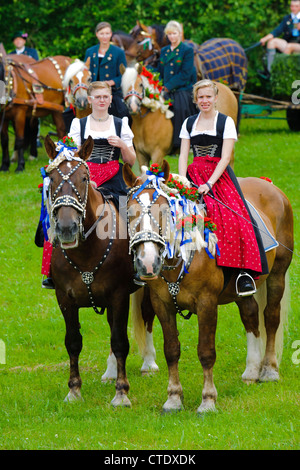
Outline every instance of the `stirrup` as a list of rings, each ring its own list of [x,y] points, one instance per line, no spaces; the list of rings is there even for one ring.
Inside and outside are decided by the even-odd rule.
[[[257,290],[256,287],[255,282],[251,275],[244,271],[241,271],[237,277],[236,282],[236,291],[237,295],[241,297],[248,296],[255,294]],[[241,277],[248,277],[250,282],[249,281],[249,289],[244,291],[244,292],[239,291],[238,286],[238,282]],[[250,283],[251,283],[252,287],[251,289]]]

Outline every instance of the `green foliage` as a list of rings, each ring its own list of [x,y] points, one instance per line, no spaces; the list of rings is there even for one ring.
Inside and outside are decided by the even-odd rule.
[[[272,95],[277,98],[283,99],[290,100],[293,90],[292,86],[295,81],[299,80],[300,74],[300,54],[290,55],[280,54],[276,54],[275,59],[272,65],[271,76],[271,83]]]

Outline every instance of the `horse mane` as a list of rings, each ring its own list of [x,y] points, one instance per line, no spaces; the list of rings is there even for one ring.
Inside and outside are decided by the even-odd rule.
[[[67,88],[69,83],[73,76],[77,74],[79,72],[84,70],[86,66],[85,63],[78,59],[77,59],[71,64],[70,64],[66,70],[63,80],[63,87],[66,88]]]
[[[132,85],[134,83],[138,75],[138,73],[135,67],[127,67],[125,70],[124,74],[122,75],[121,86],[123,94],[123,96],[125,96],[131,84]]]

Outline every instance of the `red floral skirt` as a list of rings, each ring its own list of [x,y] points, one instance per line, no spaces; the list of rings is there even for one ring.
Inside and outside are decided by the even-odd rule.
[[[262,270],[260,254],[253,227],[246,207],[226,169],[217,182],[213,185],[213,193],[216,198],[232,209],[230,210],[207,195],[204,198],[207,208],[207,216],[211,218],[217,225],[216,235],[217,235],[220,254],[217,258],[217,264],[220,266],[251,270],[261,274]],[[196,157],[188,168],[188,173],[193,182],[199,186],[207,182],[211,176],[220,160],[219,158],[206,156],[208,157]]]
[[[87,162],[89,168],[90,176],[90,180],[96,184],[96,188],[100,186],[105,182],[109,180],[118,173],[119,167],[119,163],[117,159],[113,161],[101,164],[88,161]]]

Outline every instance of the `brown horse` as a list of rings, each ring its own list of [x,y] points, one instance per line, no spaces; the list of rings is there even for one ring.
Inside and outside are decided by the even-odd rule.
[[[140,65],[136,68],[127,68],[122,70],[123,74],[122,79],[122,90],[125,102],[132,117],[132,128],[134,135],[134,142],[136,153],[140,168],[144,165],[149,166],[150,159],[154,163],[161,164],[164,157],[172,151],[173,125],[171,119],[167,117],[166,108],[163,104],[163,100],[151,100],[145,98],[145,91],[149,86],[147,78],[141,74],[142,70]],[[217,109],[221,112],[233,118],[235,124],[237,124],[238,104],[233,92],[225,85],[220,83],[216,83],[219,90],[219,96],[217,104]],[[231,165],[233,166],[234,157],[232,154]],[[155,108],[157,102],[160,106]]]
[[[147,176],[138,179],[126,164],[123,171],[125,182],[132,188],[128,201],[128,219],[131,249],[134,253],[136,266],[141,278],[145,279],[150,289],[151,302],[162,326],[164,338],[164,350],[169,372],[168,399],[163,407],[164,411],[180,410],[182,406],[182,389],[178,372],[178,362],[180,355],[180,347],[176,322],[176,315],[186,309],[197,315],[199,330],[198,356],[203,369],[204,383],[202,394],[202,402],[197,411],[201,413],[215,409],[217,393],[213,380],[213,367],[216,359],[215,346],[215,336],[218,305],[234,302],[238,305],[242,321],[246,329],[248,348],[246,369],[242,377],[247,382],[279,380],[275,341],[276,332],[286,313],[281,305],[284,296],[287,271],[292,259],[293,243],[293,217],[291,205],[286,196],[275,186],[263,180],[255,178],[240,179],[240,184],[246,199],[251,202],[259,212],[267,228],[278,243],[278,247],[266,252],[270,275],[261,276],[257,282],[257,295],[248,297],[237,297],[235,284],[237,273],[233,273],[228,283],[224,285],[224,276],[222,270],[203,248],[192,250],[188,268],[188,274],[181,274],[182,262],[178,267],[178,258],[163,259],[163,254],[167,240],[167,232],[162,227],[162,222],[171,217],[169,202],[164,194],[157,188],[162,184],[153,185],[153,180],[141,187]],[[258,314],[263,312],[266,335],[266,345],[263,360],[259,349],[261,337]],[[167,182],[169,175],[169,164],[164,160],[162,171]],[[163,264],[175,269],[160,273]]]
[[[3,123],[1,134],[2,151],[3,153],[1,171],[8,171],[10,163],[8,149],[8,125],[10,120],[14,121],[16,140],[16,149],[18,152],[18,163],[16,171],[23,171],[25,166],[24,153],[24,133],[26,117],[43,117],[51,113],[56,127],[59,139],[65,135],[65,126],[62,116],[62,112],[64,108],[64,90],[62,86],[63,75],[66,69],[71,64],[71,59],[64,56],[56,56],[44,59],[34,63],[26,64],[20,64],[6,57],[5,64],[6,104],[1,108]]]
[[[66,400],[81,399],[81,380],[79,372],[78,361],[82,346],[82,337],[80,333],[79,307],[93,307],[97,313],[103,313],[107,308],[107,317],[111,330],[111,348],[117,362],[116,394],[112,402],[112,406],[131,406],[128,396],[129,384],[126,374],[125,364],[129,349],[127,334],[127,326],[129,306],[129,295],[133,290],[133,266],[131,256],[129,255],[126,222],[119,214],[114,205],[90,184],[88,167],[85,162],[91,154],[93,147],[93,139],[89,137],[78,152],[68,160],[63,156],[57,156],[56,147],[48,135],[45,140],[45,147],[52,162],[47,169],[50,178],[49,197],[52,236],[57,239],[51,262],[51,273],[55,286],[57,300],[65,320],[66,328],[65,344],[70,358],[70,367],[69,390]]]

